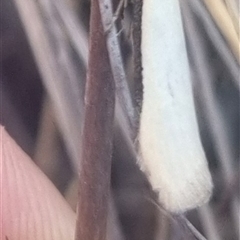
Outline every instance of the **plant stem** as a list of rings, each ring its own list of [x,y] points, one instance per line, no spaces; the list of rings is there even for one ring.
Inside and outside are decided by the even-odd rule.
[[[106,240],[107,215],[110,184],[111,161],[112,143],[113,124],[115,97],[114,88],[114,83],[107,51],[104,31],[103,30],[98,3],[96,0],[92,0],[91,7],[90,34],[89,59],[85,98],[85,111],[83,131],[79,188],[79,192],[78,213],[75,240],[85,239],[88,240]]]

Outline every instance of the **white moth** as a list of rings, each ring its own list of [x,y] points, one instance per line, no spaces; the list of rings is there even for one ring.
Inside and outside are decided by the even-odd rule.
[[[195,110],[186,49],[179,4],[178,0],[143,0],[142,31],[142,44],[141,48],[142,54],[143,78],[143,101],[139,132],[140,165],[142,169],[147,175],[154,190],[158,193],[160,202],[166,210],[176,213],[182,212],[199,206],[208,201],[212,191],[212,181],[204,151],[201,143]]]

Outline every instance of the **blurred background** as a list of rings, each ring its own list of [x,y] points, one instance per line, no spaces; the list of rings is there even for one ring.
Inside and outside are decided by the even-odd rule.
[[[77,199],[78,159],[83,115],[85,82],[88,57],[88,41],[90,6],[90,0],[1,0],[1,46],[0,50],[1,82],[1,123],[15,140],[51,180],[63,195],[75,212]],[[182,14],[198,118],[202,140],[215,185],[214,194],[210,203],[196,210],[188,212],[186,216],[196,229],[209,240],[235,240],[239,238],[239,148],[239,102],[240,81],[239,76],[239,2],[235,0],[180,0]],[[174,240],[201,239],[187,234],[180,222],[172,220],[156,206],[154,193],[136,164],[137,160],[126,133],[127,127],[116,109],[112,166],[111,193],[108,230],[109,240]],[[134,18],[134,1],[129,1],[129,4],[116,22],[124,72],[133,99],[135,95],[136,87],[139,83],[134,82],[133,38],[132,29]],[[119,0],[112,0],[114,12],[119,5]],[[139,101],[133,101],[137,109]]]

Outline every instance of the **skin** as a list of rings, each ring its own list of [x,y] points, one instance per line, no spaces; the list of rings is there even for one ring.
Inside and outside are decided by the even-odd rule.
[[[0,240],[33,240],[59,240],[74,239],[75,215],[65,200],[50,181],[16,143],[1,125],[0,130],[0,185]]]

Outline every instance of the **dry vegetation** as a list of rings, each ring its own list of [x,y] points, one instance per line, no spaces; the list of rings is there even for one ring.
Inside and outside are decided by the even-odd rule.
[[[114,130],[104,125],[111,123],[111,106],[107,109],[101,108],[109,115],[103,115],[96,129],[100,132],[97,136],[104,139],[113,137],[113,149],[111,170],[111,192],[109,196],[108,221],[107,235],[109,240],[186,240],[190,239],[235,240],[239,239],[239,136],[239,93],[240,89],[239,72],[239,9],[235,0],[180,0],[194,92],[200,132],[215,186],[214,193],[210,203],[185,215],[171,215],[163,211],[156,203],[156,197],[143,174],[138,168],[135,145],[136,131],[141,103],[141,86],[139,70],[136,66],[141,55],[136,50],[136,37],[138,37],[138,10],[133,6],[141,1],[130,1],[123,14],[119,11],[119,17],[109,31],[105,22],[104,28],[108,33],[107,43],[101,54],[108,50],[110,62],[102,74],[110,74],[115,79],[116,99]],[[86,77],[89,55],[88,40],[90,16],[90,0],[2,0],[1,20],[2,24],[1,33],[1,96],[2,100],[1,115],[1,123],[23,149],[30,156],[61,192],[75,211],[77,202],[79,155],[82,151],[82,142],[81,132],[88,132],[84,123],[89,122],[83,114]],[[111,9],[107,12],[101,12],[106,22],[114,16]],[[108,88],[106,98],[102,97],[102,101],[110,101],[112,88]],[[96,65],[97,57],[89,59],[96,71],[100,66]],[[103,126],[106,131],[112,131],[105,135],[100,131]],[[107,177],[104,182],[98,181],[98,184],[110,184]],[[118,1],[113,0],[113,8],[117,9]],[[84,222],[91,225],[87,219],[89,213],[87,211]],[[87,127],[92,129],[93,124],[89,123]],[[94,73],[92,81],[99,75]],[[106,174],[110,174],[110,166]],[[135,30],[132,35],[133,25]],[[85,96],[85,101],[90,100]],[[107,191],[106,185],[103,191]],[[99,33],[99,29],[94,30]],[[91,166],[87,166],[92,171]]]

